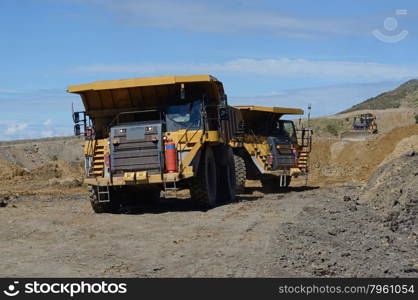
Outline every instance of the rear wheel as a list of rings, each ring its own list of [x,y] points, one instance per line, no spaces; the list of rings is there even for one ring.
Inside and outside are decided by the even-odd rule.
[[[235,176],[236,186],[235,190],[237,194],[241,194],[245,192],[245,183],[247,175],[247,171],[246,166],[245,159],[237,153],[234,153],[233,156],[234,165],[235,169]]]
[[[211,147],[207,146],[202,154],[199,165],[197,175],[191,179],[190,192],[191,197],[193,201],[207,207],[214,207],[217,203],[217,171],[215,158]]]
[[[111,189],[111,187],[109,187],[110,191],[109,192],[110,197],[110,201],[106,202],[103,202],[99,201],[98,187],[89,185],[88,188],[89,192],[89,196],[90,202],[94,212],[97,213],[115,213],[119,211],[119,206],[117,203],[116,199],[111,199],[114,198],[114,194]]]

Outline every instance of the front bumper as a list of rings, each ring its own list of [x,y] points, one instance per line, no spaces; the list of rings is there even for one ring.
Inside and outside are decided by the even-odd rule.
[[[126,172],[121,176],[103,177],[99,177],[85,178],[84,181],[85,184],[99,186],[115,186],[132,185],[155,184],[162,184],[165,182],[177,182],[194,176],[192,167],[187,167],[180,172],[166,173],[161,176],[161,174],[150,174],[146,171],[134,172]]]
[[[275,176],[289,176],[296,177],[302,174],[302,172],[300,168],[292,168],[288,169],[284,169],[271,171],[267,170],[262,174],[269,174]]]

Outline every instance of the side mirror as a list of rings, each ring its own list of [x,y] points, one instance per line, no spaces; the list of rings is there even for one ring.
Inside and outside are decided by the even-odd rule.
[[[229,120],[229,116],[227,102],[227,96],[228,95],[225,94],[221,95],[218,110],[219,108],[219,115],[220,119],[226,121],[224,120]]]
[[[74,132],[75,136],[80,136],[81,134],[81,129],[79,124],[76,124],[74,127]]]
[[[185,87],[185,86],[182,82],[180,90],[180,99],[183,100],[186,98]]]
[[[229,116],[228,109],[227,107],[221,107],[219,110],[219,116],[221,120],[225,121],[229,120]]]
[[[73,115],[73,119],[74,123],[79,123],[80,121],[80,113],[78,112],[74,112]]]
[[[226,94],[222,94],[220,98],[221,106],[225,106],[226,108],[227,104],[227,96]]]

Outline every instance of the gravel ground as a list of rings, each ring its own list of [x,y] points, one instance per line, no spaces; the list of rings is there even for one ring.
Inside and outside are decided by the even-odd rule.
[[[144,277],[223,277],[354,276],[417,276],[417,237],[412,234],[394,232],[386,224],[383,217],[367,204],[358,200],[359,186],[332,188],[292,188],[281,193],[264,194],[256,190],[250,195],[241,197],[241,202],[223,205],[207,211],[198,210],[187,200],[171,200],[153,204],[141,205],[129,210],[130,214],[93,214],[85,194],[77,193],[65,195],[23,195],[15,194],[2,196],[0,203],[0,241],[2,256],[0,263],[0,276],[31,276]]]

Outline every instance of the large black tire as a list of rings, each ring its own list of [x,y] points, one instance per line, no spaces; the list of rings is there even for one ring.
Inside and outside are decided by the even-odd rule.
[[[217,164],[217,200],[224,202],[232,202],[236,201],[236,176],[234,158],[232,148],[224,145],[216,147],[215,153],[215,157]]]
[[[235,176],[236,186],[235,190],[237,194],[241,194],[245,192],[245,183],[247,176],[247,172],[245,160],[242,156],[237,153],[234,153],[233,156],[235,171]]]
[[[111,197],[110,202],[99,202],[98,197],[98,187],[89,185],[88,188],[89,192],[89,196],[90,202],[94,212],[97,213],[115,213],[119,211],[119,207],[117,203],[116,199],[112,199],[114,195],[113,196],[111,191]]]
[[[204,151],[201,156],[199,165],[197,175],[191,179],[190,190],[191,200],[205,207],[212,207],[216,206],[217,202],[217,171],[215,157],[211,147],[207,146],[203,151]]]

